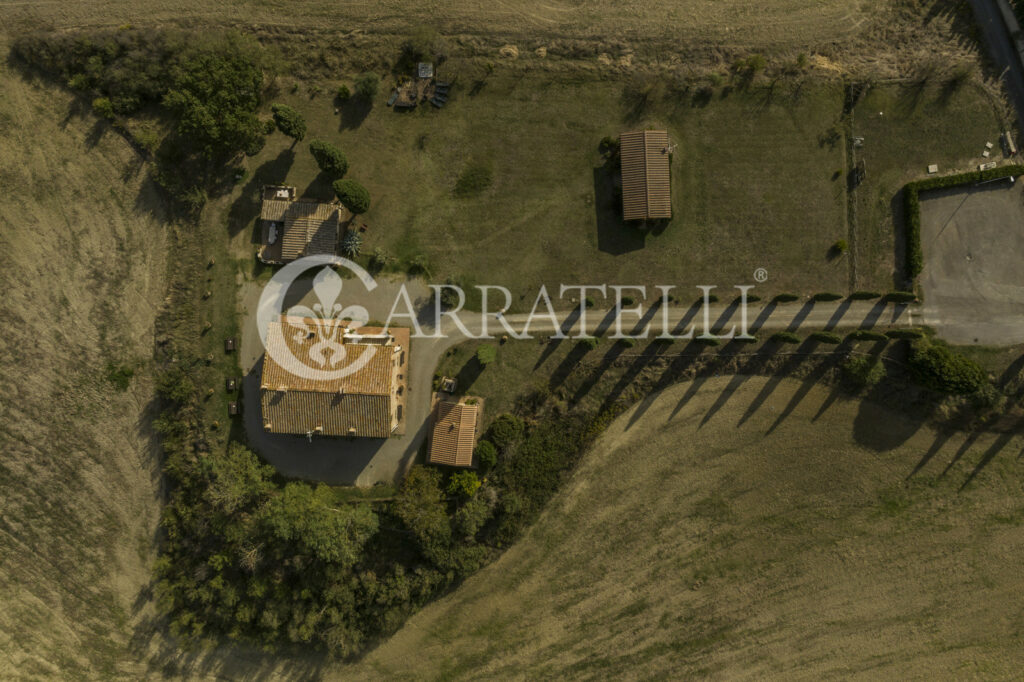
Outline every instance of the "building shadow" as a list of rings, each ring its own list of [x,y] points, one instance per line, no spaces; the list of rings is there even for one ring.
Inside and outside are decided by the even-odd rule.
[[[621,195],[615,184],[614,172],[604,165],[593,168],[594,203],[598,245],[598,249],[602,252],[614,255],[620,255],[642,249],[645,244],[646,234],[634,227],[627,225],[621,218]]]

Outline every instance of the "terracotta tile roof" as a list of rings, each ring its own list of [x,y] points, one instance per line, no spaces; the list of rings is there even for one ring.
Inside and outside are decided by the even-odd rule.
[[[624,220],[662,219],[671,217],[671,195],[669,161],[669,154],[665,151],[669,144],[668,132],[647,130],[621,133],[620,140],[623,216]]]
[[[451,466],[464,467],[472,466],[479,412],[478,404],[466,404],[465,402],[441,401],[435,405],[434,422],[429,457],[431,463]]]
[[[277,199],[264,199],[261,209],[261,220],[282,223],[281,246],[281,261],[289,261],[306,255],[334,254],[342,220],[343,207],[337,203],[328,204],[304,199],[293,201]]]
[[[396,426],[397,393],[404,380],[398,379],[399,357],[408,350],[408,331],[401,339],[407,345],[400,345],[397,333],[387,345],[370,337],[383,333],[380,328],[362,328],[362,338],[343,337],[344,326],[317,325],[317,321],[308,318],[282,317],[282,322],[270,322],[267,338],[267,351],[264,355],[261,382],[261,403],[265,428],[274,433],[304,433],[317,430],[324,435],[348,435],[353,428],[357,436],[387,438]],[[332,357],[331,344],[338,344],[346,353],[339,367],[365,362],[358,370],[339,378],[314,378],[301,376],[293,363],[299,363],[317,370],[317,355],[328,361]]]

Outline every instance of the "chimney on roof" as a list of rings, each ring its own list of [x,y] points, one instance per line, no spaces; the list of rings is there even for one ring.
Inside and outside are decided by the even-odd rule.
[[[271,422],[265,422],[264,425],[264,429],[269,431],[270,430],[272,426]]]
[[[356,435],[356,430],[353,426],[348,429],[348,435],[351,437]]]

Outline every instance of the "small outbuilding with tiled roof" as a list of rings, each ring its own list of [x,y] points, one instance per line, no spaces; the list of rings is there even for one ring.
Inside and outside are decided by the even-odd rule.
[[[623,219],[627,221],[638,220],[659,220],[668,219],[672,217],[670,170],[671,147],[667,132],[662,130],[646,130],[621,133],[619,150],[621,166]]]
[[[473,467],[473,456],[482,409],[482,399],[468,396],[457,399],[444,397],[435,401],[432,418],[433,422],[428,461],[433,464],[457,467]]]
[[[348,215],[346,209],[338,202],[325,203],[311,199],[295,198],[295,188],[273,186],[264,188],[260,217],[262,232],[261,260],[268,263],[285,263],[305,256],[321,254],[335,254],[340,236],[341,226]]]

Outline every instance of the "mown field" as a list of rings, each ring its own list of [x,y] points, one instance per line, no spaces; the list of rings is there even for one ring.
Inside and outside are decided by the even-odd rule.
[[[738,383],[725,377],[675,386],[615,421],[524,540],[454,593],[422,611],[358,667],[339,671],[339,677],[412,679],[534,676],[572,679],[645,675],[760,678],[799,673],[813,677],[1012,677],[1024,662],[1018,645],[1024,626],[1014,595],[1023,587],[1017,565],[1024,546],[1023,515],[1015,469],[1024,443],[1019,437],[943,435],[868,402],[846,400],[821,387],[754,377]],[[965,489],[960,488],[982,460],[988,464]]]
[[[5,199],[0,204],[0,309],[0,380],[6,388],[0,403],[0,645],[0,676],[6,679],[138,675],[128,652],[136,626],[154,616],[148,593],[162,489],[158,445],[149,427],[153,390],[150,375],[154,342],[153,323],[164,297],[167,233],[161,202],[131,146],[83,111],[69,94],[29,83],[4,66],[0,70],[0,185]]]

